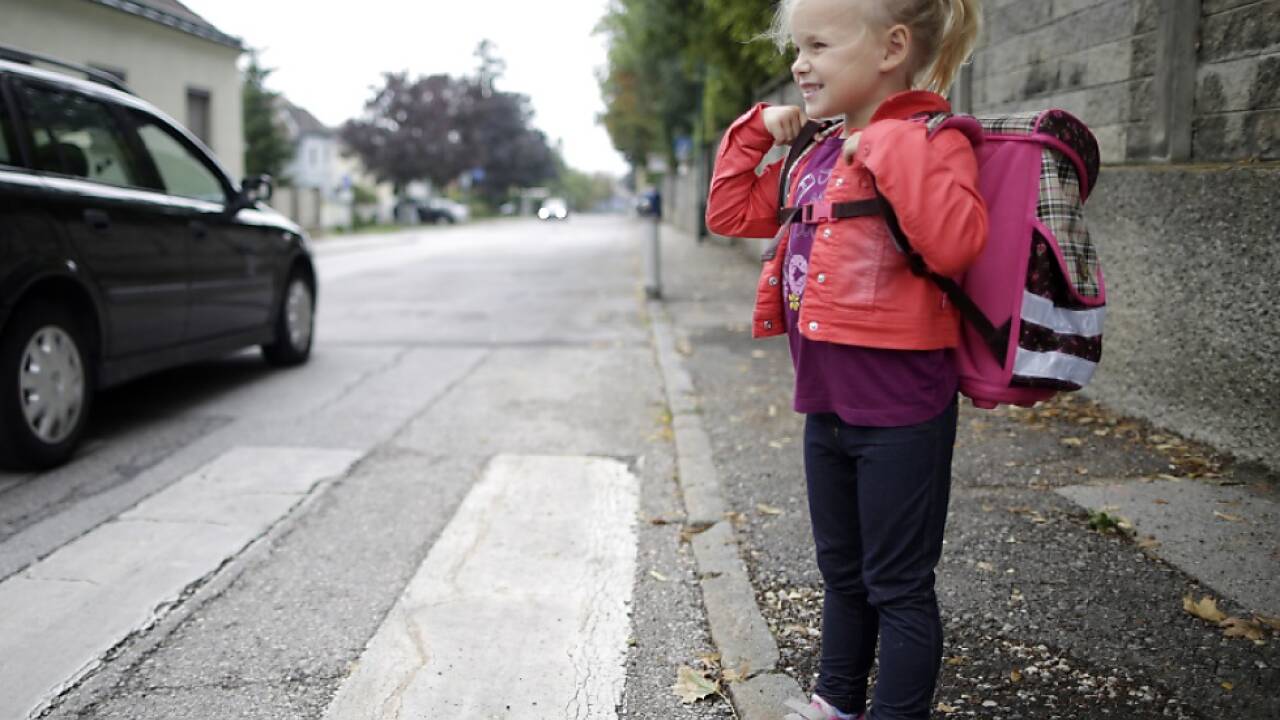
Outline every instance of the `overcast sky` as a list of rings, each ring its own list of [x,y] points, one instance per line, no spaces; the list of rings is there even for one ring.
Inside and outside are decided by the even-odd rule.
[[[605,62],[605,39],[593,32],[609,0],[557,0],[551,3],[528,0],[369,0],[335,3],[306,0],[182,0],[189,8],[228,34],[240,37],[248,47],[262,49],[263,65],[276,69],[267,84],[333,127],[360,113],[382,72],[407,70],[412,74],[470,74],[478,64],[472,53],[482,38],[492,39],[508,68],[497,88],[529,95],[535,112],[534,124],[545,132],[552,143],[561,138],[567,162],[576,169],[621,174],[628,168],[595,118],[604,110],[595,73]]]

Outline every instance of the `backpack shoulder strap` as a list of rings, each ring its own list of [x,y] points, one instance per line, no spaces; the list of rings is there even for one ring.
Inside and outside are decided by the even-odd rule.
[[[813,143],[814,139],[821,133],[835,125],[832,121],[822,122],[809,120],[802,128],[800,132],[792,142],[779,179],[778,200],[778,218],[779,224],[786,225],[798,209],[788,207],[786,202],[790,184],[790,175],[796,164]]]

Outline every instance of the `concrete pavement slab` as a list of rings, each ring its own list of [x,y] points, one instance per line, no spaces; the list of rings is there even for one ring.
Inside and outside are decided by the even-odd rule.
[[[131,633],[150,625],[164,604],[176,601],[186,588],[214,570],[264,532],[322,478],[343,474],[360,455],[355,451],[308,448],[236,448],[144,502],[148,509],[100,526],[0,585],[0,686],[7,691],[0,698],[0,717],[25,717],[54,698],[60,690],[94,666],[102,655]],[[276,514],[258,511],[246,516],[226,515],[233,506],[204,499],[238,491],[245,498],[257,491],[252,482],[272,485],[276,491],[262,507]]]
[[[635,568],[638,482],[622,463],[601,458],[498,455],[466,499],[379,630],[326,713],[326,719],[427,717],[442,713],[460,716],[526,718],[614,718],[621,698],[629,624],[628,610]]]
[[[1153,537],[1157,543],[1149,550],[1222,593],[1244,609],[1280,619],[1280,505],[1239,487],[1221,486],[1194,480],[1162,480],[1158,481],[1077,485],[1057,489],[1061,494],[1088,509],[1122,517],[1132,523],[1137,535]]]

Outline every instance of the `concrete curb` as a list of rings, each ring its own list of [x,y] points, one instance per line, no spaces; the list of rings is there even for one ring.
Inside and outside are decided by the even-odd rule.
[[[703,426],[694,386],[678,355],[673,328],[664,306],[658,301],[649,301],[648,311],[672,422],[677,459],[677,474],[686,509],[686,525],[699,532],[692,540],[706,612],[713,640],[721,654],[722,668],[742,674],[747,680],[728,684],[728,691],[736,713],[743,720],[776,720],[784,711],[784,699],[805,697],[796,680],[776,670],[780,657],[777,645],[757,605],[732,526],[725,518],[726,507],[714,463],[710,440]]]

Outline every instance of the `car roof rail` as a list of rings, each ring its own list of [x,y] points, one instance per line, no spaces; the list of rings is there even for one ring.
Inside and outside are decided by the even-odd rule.
[[[14,48],[0,44],[0,59],[30,65],[34,63],[46,64],[62,69],[84,74],[87,79],[113,88],[131,95],[135,94],[129,87],[118,78],[107,72],[93,68]]]

